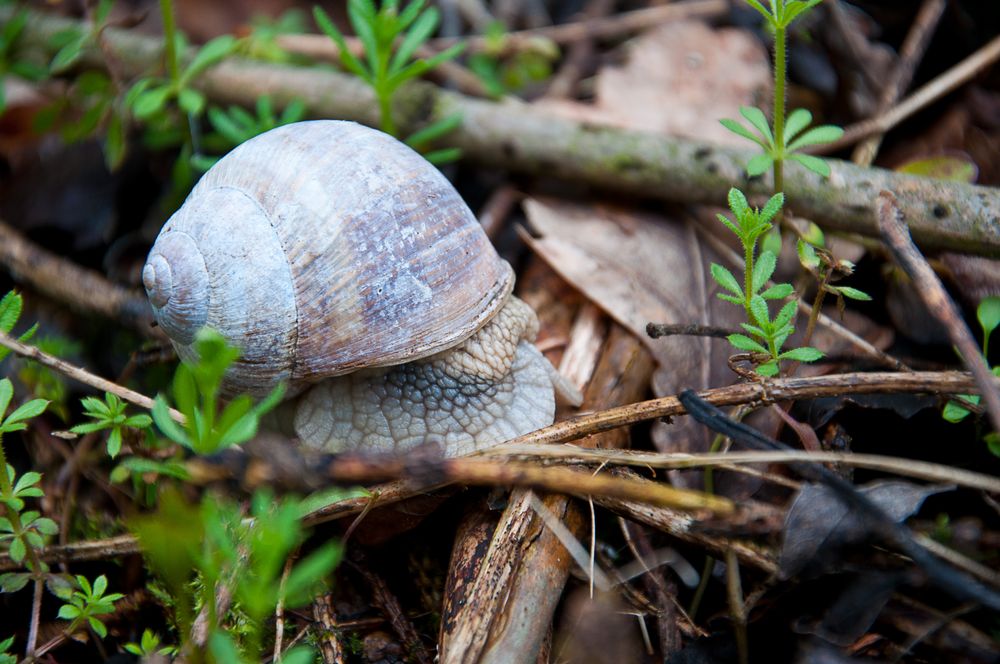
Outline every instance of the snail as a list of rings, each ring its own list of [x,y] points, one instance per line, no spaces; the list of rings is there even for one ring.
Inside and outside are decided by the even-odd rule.
[[[227,391],[264,395],[281,381],[298,400],[292,405],[294,433],[307,445],[329,452],[357,449],[401,451],[435,438],[452,457],[503,441],[553,422],[555,389],[573,403],[579,398],[533,344],[538,325],[534,310],[513,295],[513,268],[497,254],[476,219],[447,179],[421,156],[392,137],[349,121],[307,121],[275,128],[240,145],[208,171],[161,230],[141,274],[156,319],[184,361],[194,359],[193,340],[202,326],[214,328],[242,352],[224,380]]]

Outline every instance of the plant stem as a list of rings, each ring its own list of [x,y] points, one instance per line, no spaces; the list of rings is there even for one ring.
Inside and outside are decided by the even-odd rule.
[[[168,72],[171,80],[175,85],[180,79],[180,73],[178,57],[176,46],[176,26],[172,0],[160,0],[160,5],[164,32],[165,44],[165,50]]]
[[[749,322],[754,325],[760,326],[760,323],[756,319],[751,310],[751,302],[753,294],[754,248],[756,243],[750,243],[744,242],[744,306],[747,316]]]
[[[775,193],[784,191],[783,174],[783,164],[785,153],[784,128],[785,118],[786,55],[786,31],[784,27],[775,26],[775,40],[774,63],[775,80],[774,103],[774,140],[776,148],[776,155],[773,163],[774,189]],[[779,222],[783,217],[783,210],[778,212]]]

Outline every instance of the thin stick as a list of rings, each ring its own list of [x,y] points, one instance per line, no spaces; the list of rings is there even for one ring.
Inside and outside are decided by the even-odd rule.
[[[878,102],[877,113],[885,113],[909,85],[916,68],[925,53],[946,5],[946,0],[925,0],[920,9],[900,49],[899,57],[891,73],[888,83],[882,87],[882,94]],[[882,133],[877,133],[857,145],[852,155],[852,162],[862,166],[868,166],[873,162],[882,140]]]
[[[76,310],[86,313],[97,313],[127,326],[147,337],[165,338],[153,325],[152,311],[145,297],[137,291],[130,290],[112,282],[98,272],[84,268],[33,243],[7,224],[0,221],[0,263],[20,281],[27,283],[45,295]]]
[[[0,345],[8,349],[19,356],[33,360],[70,378],[100,391],[112,393],[124,400],[133,404],[149,410],[153,409],[154,401],[147,396],[107,380],[31,346],[17,340],[4,333],[0,333]],[[171,408],[169,411],[170,417],[183,426],[186,422],[185,417],[178,411]]]
[[[995,431],[1000,431],[1000,392],[996,387],[994,377],[969,329],[965,324],[961,313],[947,293],[939,279],[913,243],[895,198],[891,192],[883,191],[878,195],[877,216],[883,238],[897,262],[913,280],[917,292],[929,310],[946,328],[952,342],[957,348],[964,362],[975,378],[980,390]]]
[[[853,144],[859,140],[877,133],[885,133],[904,120],[970,80],[1000,58],[1000,35],[977,51],[906,98],[898,105],[884,114],[855,124],[846,128],[843,136],[835,142],[825,144],[814,152],[825,154],[830,154]]]
[[[667,469],[681,469],[730,465],[813,462],[841,464],[847,466],[874,470],[996,493],[1000,493],[1000,477],[934,463],[882,455],[825,451],[811,452],[798,450],[780,451],[743,451],[720,453],[655,453],[582,448],[574,445],[509,445],[505,444],[477,453],[489,457],[531,458],[539,461],[564,462],[571,461]]]

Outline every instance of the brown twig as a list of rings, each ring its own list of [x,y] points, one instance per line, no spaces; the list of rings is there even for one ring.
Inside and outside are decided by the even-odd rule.
[[[463,123],[441,140],[442,147],[459,147],[466,157],[498,167],[583,182],[602,189],[678,202],[718,204],[735,183],[745,187],[747,194],[766,194],[768,185],[763,179],[745,180],[745,165],[751,154],[749,150],[736,150],[639,131],[600,126],[561,118],[523,104],[489,102],[442,90],[431,84],[416,82],[397,91],[395,111],[405,132],[460,112]],[[796,211],[831,230],[877,235],[873,204],[867,193],[886,189],[897,190],[905,215],[914,220],[913,237],[923,246],[1000,256],[1000,238],[992,221],[1000,214],[1000,192],[993,188],[905,175],[874,168],[861,169],[848,162],[829,160],[833,173],[828,181],[794,164],[786,174],[786,196],[796,199]],[[372,90],[357,78],[335,72],[230,59],[204,72],[191,84],[217,103],[253,106],[261,95],[268,93],[279,107],[296,98],[303,100],[311,116],[347,119],[378,125],[379,117]],[[163,41],[111,29],[106,32],[116,49],[130,54],[125,64],[130,75],[143,75],[160,61]],[[42,49],[51,49],[52,35],[78,26],[76,22],[32,12],[20,38]],[[104,59],[90,48],[81,55],[81,65],[101,67]],[[0,22],[10,14],[7,8],[0,8]]]
[[[381,611],[404,645],[409,655],[420,664],[431,664],[432,659],[412,623],[407,616],[399,600],[389,587],[383,578],[369,570],[362,560],[348,561],[351,568],[361,576],[371,588],[373,602]]]
[[[312,604],[314,620],[313,630],[318,646],[324,664],[344,664],[346,655],[337,633],[338,624],[331,600],[330,594],[323,594],[316,598]]]
[[[96,313],[117,321],[148,337],[164,338],[153,325],[152,311],[144,295],[114,283],[95,271],[86,269],[33,243],[8,225],[0,221],[0,263],[18,280],[29,284],[44,295],[84,313]]]
[[[504,52],[533,48],[533,42],[541,38],[562,44],[585,40],[609,40],[619,38],[668,21],[702,18],[709,19],[723,14],[729,10],[728,3],[723,0],[691,0],[626,12],[612,16],[527,30],[508,32],[504,37]],[[491,47],[488,38],[483,36],[463,37],[469,51],[481,51]],[[458,43],[459,38],[438,38],[428,43],[435,50],[442,50]]]
[[[884,239],[896,261],[914,282],[915,289],[929,310],[944,326],[967,367],[975,378],[995,431],[1000,431],[1000,394],[995,383],[995,378],[986,363],[976,342],[964,321],[961,313],[944,288],[940,280],[913,243],[894,195],[886,190],[878,195],[877,212],[878,222]]]
[[[922,5],[900,49],[899,56],[887,82],[882,88],[882,93],[878,101],[877,114],[885,113],[909,85],[915,70],[928,46],[946,6],[946,0],[924,0]],[[871,165],[882,141],[882,134],[878,133],[865,139],[856,146],[851,158],[854,163],[863,166]]]
[[[651,338],[657,338],[676,335],[703,336],[718,338],[726,338],[730,335],[736,332],[735,330],[714,326],[695,324],[676,324],[654,323],[647,323],[646,332]]]
[[[42,365],[99,391],[109,392],[128,402],[151,411],[154,404],[153,399],[100,377],[70,363],[48,354],[35,347],[25,344],[4,333],[0,333],[0,346],[5,347],[17,355],[37,362]],[[169,409],[169,415],[182,426],[185,422],[184,415],[174,409]]]
[[[843,136],[836,141],[823,145],[812,152],[826,154],[834,153],[862,139],[877,133],[884,134],[901,122],[917,112],[967,82],[1000,58],[1000,35],[968,57],[931,81],[907,97],[900,103],[884,114],[860,122],[846,128]]]

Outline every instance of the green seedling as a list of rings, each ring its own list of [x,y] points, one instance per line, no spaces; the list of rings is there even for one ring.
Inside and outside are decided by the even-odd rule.
[[[305,117],[306,109],[305,104],[300,100],[294,100],[287,104],[280,115],[276,114],[270,97],[266,95],[258,98],[254,114],[239,106],[232,106],[225,110],[212,106],[208,108],[207,117],[215,132],[205,137],[205,147],[214,152],[223,153],[258,135],[276,127],[300,121]],[[218,161],[218,157],[201,156],[193,157],[195,167],[205,172]]]
[[[249,395],[238,395],[219,411],[220,389],[225,371],[239,357],[239,351],[228,344],[218,332],[205,328],[196,335],[195,346],[199,361],[193,364],[181,363],[176,371],[172,385],[172,395],[178,409],[187,419],[183,426],[171,419],[167,402],[162,394],[157,396],[152,411],[152,417],[158,428],[166,437],[198,454],[211,454],[227,447],[247,441],[256,434],[260,417],[277,405],[284,393],[284,388],[280,385],[256,406]]]
[[[558,59],[560,54],[558,46],[550,40],[540,37],[530,42],[527,48],[522,48],[512,51],[507,48],[507,31],[502,22],[494,21],[485,29],[485,47],[481,52],[471,55],[468,59],[468,67],[480,80],[492,96],[498,98],[512,92],[516,92],[528,85],[542,81],[551,76],[553,63]]]
[[[15,46],[28,20],[28,13],[23,10],[19,10],[4,24],[0,28],[0,82],[8,75],[13,75],[29,81],[41,81],[49,74],[47,68],[29,60],[24,60],[16,58]],[[5,112],[7,103],[5,85],[0,84],[0,116]]]
[[[728,340],[737,349],[766,356],[756,369],[759,374],[769,376],[777,375],[781,360],[805,362],[814,361],[822,357],[822,352],[807,346],[784,351],[783,346],[794,330],[793,324],[797,309],[797,299],[792,299],[785,303],[773,319],[770,314],[768,300],[784,300],[794,294],[791,284],[767,285],[776,267],[776,255],[768,250],[757,253],[757,243],[772,227],[771,221],[780,210],[784,200],[783,194],[778,193],[771,197],[762,209],[751,208],[742,192],[732,187],[728,196],[730,208],[734,216],[733,221],[720,213],[719,220],[740,239],[744,253],[744,266],[742,283],[725,267],[716,263],[711,264],[711,275],[724,291],[718,294],[719,298],[742,307],[748,322],[740,324],[750,336],[739,334],[729,335]]]
[[[993,332],[1000,324],[1000,297],[993,296],[984,298],[977,308],[977,316],[983,335],[982,349],[983,357],[988,360],[988,351],[990,338]],[[949,401],[942,412],[942,418],[949,422],[957,423],[962,421],[969,416],[970,411],[955,401]],[[1000,432],[989,432],[983,438],[990,450],[995,456],[1000,456]],[[962,399],[971,404],[978,405],[981,399],[980,395],[961,395]],[[992,373],[1000,378],[1000,366],[990,368]]]
[[[208,651],[217,662],[260,662],[265,625],[279,603],[289,608],[304,605],[323,588],[324,580],[341,559],[341,548],[330,541],[306,555],[284,573],[286,562],[306,539],[298,501],[288,497],[279,499],[262,490],[252,497],[248,514],[244,515],[236,505],[217,496],[206,496],[198,506],[188,504],[175,493],[166,493],[156,513],[137,517],[130,526],[138,538],[149,565],[173,600],[177,632],[183,640],[189,638],[194,618],[202,611],[208,632]],[[233,598],[232,613],[238,609],[243,619],[218,614],[216,598],[226,593]],[[282,661],[312,661],[300,652],[292,657],[285,655]],[[187,653],[195,645],[183,642],[178,649]]]
[[[145,629],[138,644],[131,642],[125,645],[124,650],[141,658],[149,658],[157,655],[165,657],[169,657],[177,654],[177,648],[174,646],[160,646],[161,639],[158,634],[149,629]]]
[[[368,84],[375,92],[380,114],[380,129],[399,138],[398,127],[393,114],[393,99],[398,89],[407,82],[421,76],[442,63],[458,56],[464,48],[464,44],[458,44],[426,59],[416,57],[416,53],[436,31],[441,16],[435,7],[425,8],[425,0],[414,0],[401,10],[398,0],[385,0],[377,10],[374,0],[349,0],[347,8],[349,20],[364,49],[362,58],[354,56],[343,35],[320,6],[313,9],[317,26],[337,44],[343,66]],[[420,143],[425,143],[451,130],[459,121],[454,115],[437,121],[421,130]],[[425,157],[434,164],[454,160],[459,154],[454,150],[426,153]]]
[[[96,421],[74,426],[69,431],[79,434],[86,434],[104,430],[110,430],[107,441],[107,453],[112,459],[120,453],[122,443],[123,429],[129,428],[138,429],[146,429],[153,423],[150,416],[143,414],[129,416],[125,414],[126,404],[114,394],[106,391],[104,401],[94,397],[86,397],[81,400],[84,410],[84,415]]]
[[[72,621],[66,631],[71,634],[85,623],[101,638],[106,638],[108,629],[98,616],[114,613],[114,603],[125,596],[120,593],[105,594],[107,587],[107,578],[103,575],[97,577],[92,585],[84,575],[76,575],[75,578],[80,590],[73,590],[66,603],[59,610],[58,617]]]
[[[813,116],[806,109],[796,109],[786,118],[785,106],[787,67],[786,42],[787,28],[795,20],[819,4],[822,0],[771,0],[766,8],[759,0],[746,0],[765,20],[774,34],[774,85],[773,130],[760,108],[742,107],[740,111],[748,126],[729,118],[720,121],[729,130],[755,143],[762,148],[763,153],[752,157],[747,165],[747,173],[753,177],[773,168],[775,193],[784,191],[783,166],[787,159],[795,160],[807,168],[825,177],[829,176],[830,168],[824,160],[798,151],[808,146],[827,143],[842,137],[843,129],[830,125],[808,128]]]

